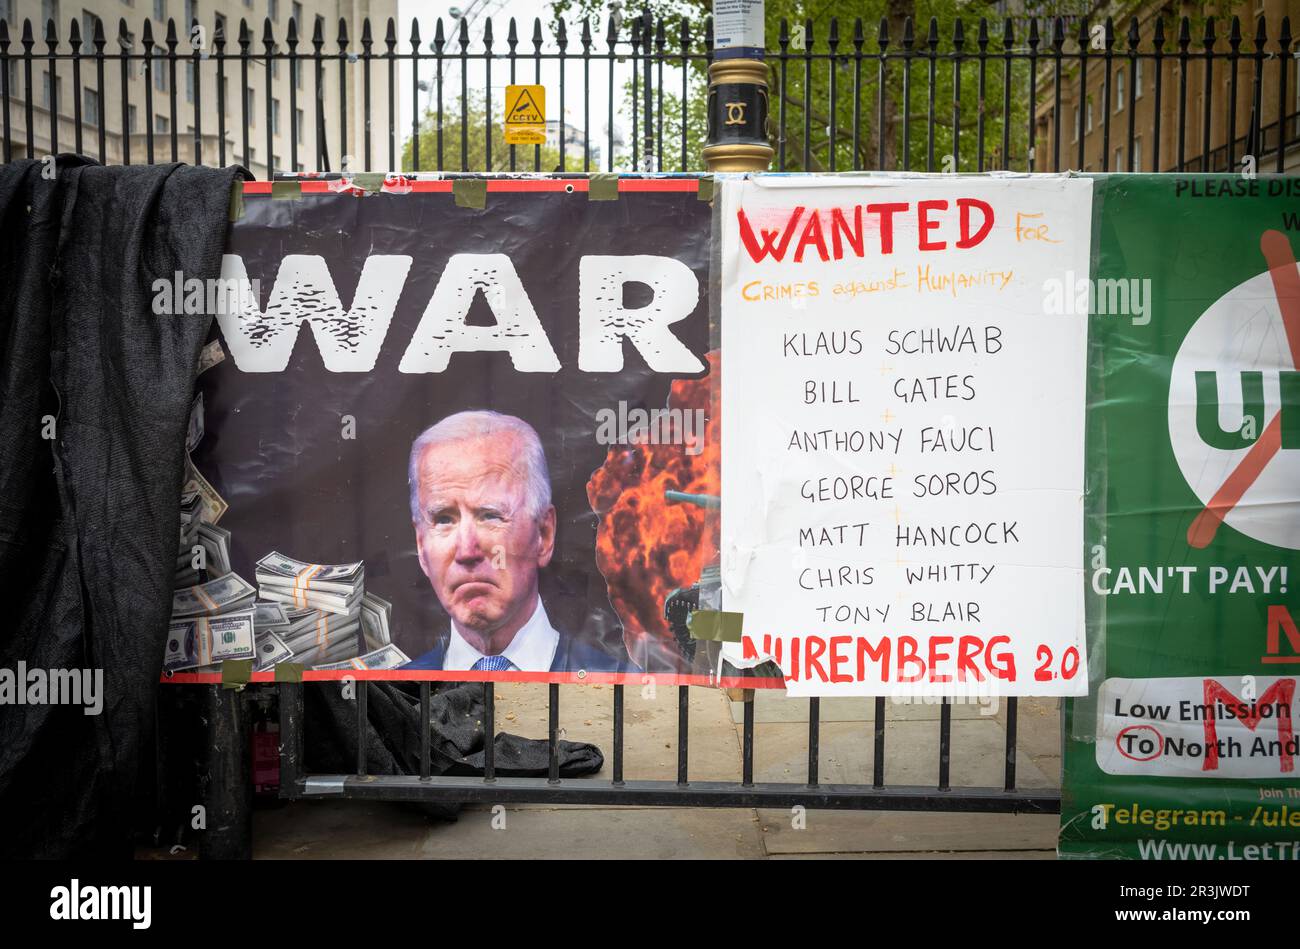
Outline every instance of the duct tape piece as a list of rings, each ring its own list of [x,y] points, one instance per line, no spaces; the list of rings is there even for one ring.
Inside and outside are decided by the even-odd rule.
[[[289,199],[298,199],[301,195],[301,186],[300,182],[296,180],[290,181],[272,181],[272,199],[278,200]]]
[[[253,659],[243,660],[226,660],[222,662],[222,689],[241,689],[250,682],[253,669]]]
[[[243,217],[244,213],[244,199],[243,195],[244,183],[242,179],[236,181],[231,190],[228,214],[228,219],[232,222],[237,221]]]
[[[278,663],[273,667],[274,673],[274,681],[279,682],[301,683],[303,680],[303,674],[304,666],[297,663]]]
[[[474,179],[454,179],[452,188],[455,205],[461,207],[483,209],[486,204],[487,180],[482,178]]]
[[[619,177],[617,173],[594,173],[590,175],[588,194],[590,201],[611,201],[618,200],[618,185]]]
[[[712,202],[714,198],[714,178],[711,176],[702,176],[698,182],[698,200],[708,202]]]
[[[696,610],[689,617],[687,625],[692,639],[725,642],[740,642],[743,623],[743,613],[712,610]]]
[[[351,179],[353,186],[361,189],[370,194],[376,194],[380,192],[384,184],[386,177],[385,173],[379,172],[364,172],[354,174]]]

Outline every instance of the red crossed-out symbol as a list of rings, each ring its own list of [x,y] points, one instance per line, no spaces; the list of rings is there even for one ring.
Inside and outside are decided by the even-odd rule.
[[[1281,447],[1281,411],[1271,420],[1257,440],[1190,525],[1187,537],[1191,547],[1202,549],[1211,543],[1224,519],[1254,483]],[[1261,237],[1260,246],[1268,266],[1294,366],[1300,370],[1300,274],[1294,254],[1286,236],[1275,230],[1268,230]]]

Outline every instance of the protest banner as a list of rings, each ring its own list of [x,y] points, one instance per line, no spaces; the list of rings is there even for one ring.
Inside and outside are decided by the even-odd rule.
[[[694,179],[626,179],[603,200],[589,200],[587,179],[391,179],[373,194],[339,181],[305,179],[248,188],[242,216],[232,226],[222,274],[231,285],[215,323],[224,358],[207,358],[202,376],[205,435],[196,435],[189,484],[197,524],[223,556],[207,558],[207,580],[178,591],[169,668],[194,669],[212,652],[204,617],[240,614],[233,650],[252,626],[261,669],[286,660],[317,670],[387,669],[435,677],[567,681],[637,673],[690,674],[695,648],[683,608],[716,558],[717,443],[711,403],[708,304],[710,209]]]
[[[1227,860],[1300,858],[1300,783],[1297,779],[1294,705],[1300,656],[1295,579],[1300,526],[1300,253],[1300,180],[1237,176],[1102,176],[1095,183],[1095,284],[1076,286],[1076,299],[1092,311],[1089,390],[1087,542],[1091,689],[1067,704],[1060,851],[1064,857]]]
[[[722,608],[744,615],[742,641],[725,644],[722,655],[737,666],[770,659],[783,670],[791,695],[1071,695],[1086,690],[1083,609],[1083,436],[1087,311],[1057,306],[1050,286],[1089,277],[1090,180],[1066,177],[768,177],[726,181],[721,212],[722,486]]]

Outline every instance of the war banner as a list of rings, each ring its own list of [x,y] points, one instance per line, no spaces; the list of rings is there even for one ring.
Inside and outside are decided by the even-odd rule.
[[[710,209],[694,178],[626,179],[598,194],[584,178],[413,180],[391,177],[379,188],[313,178],[248,186],[225,252],[213,339],[206,348],[194,412],[167,669],[174,673],[214,670],[218,660],[255,657],[259,671],[289,661],[317,671],[391,670],[395,677],[594,681],[633,674],[693,675],[698,644],[685,624],[703,577],[716,572],[719,459],[709,340]]]

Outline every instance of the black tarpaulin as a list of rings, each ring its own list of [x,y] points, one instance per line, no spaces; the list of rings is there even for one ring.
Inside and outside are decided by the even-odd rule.
[[[241,170],[192,168],[180,165],[106,167],[69,155],[55,160],[13,162],[0,168],[0,669],[87,669],[102,676],[102,711],[86,716],[83,706],[0,703],[0,856],[131,856],[132,809],[142,767],[151,764],[155,701],[170,610],[185,434],[199,350],[209,331],[211,314],[158,315],[152,305],[155,280],[218,278],[228,219],[229,196]]]
[[[368,688],[364,739],[368,774],[420,774],[419,693],[416,683],[354,682],[355,689]],[[434,684],[430,702],[431,737],[429,748],[432,775],[483,775],[486,707],[481,683]],[[308,773],[350,773],[355,771],[357,733],[355,700],[345,696],[337,681],[305,685],[305,762]],[[548,742],[498,732],[494,739],[494,769],[498,777],[545,776],[549,767]],[[561,740],[557,743],[560,777],[571,778],[599,772],[604,756],[594,744]],[[455,818],[458,805],[423,804],[424,809],[434,817]]]

